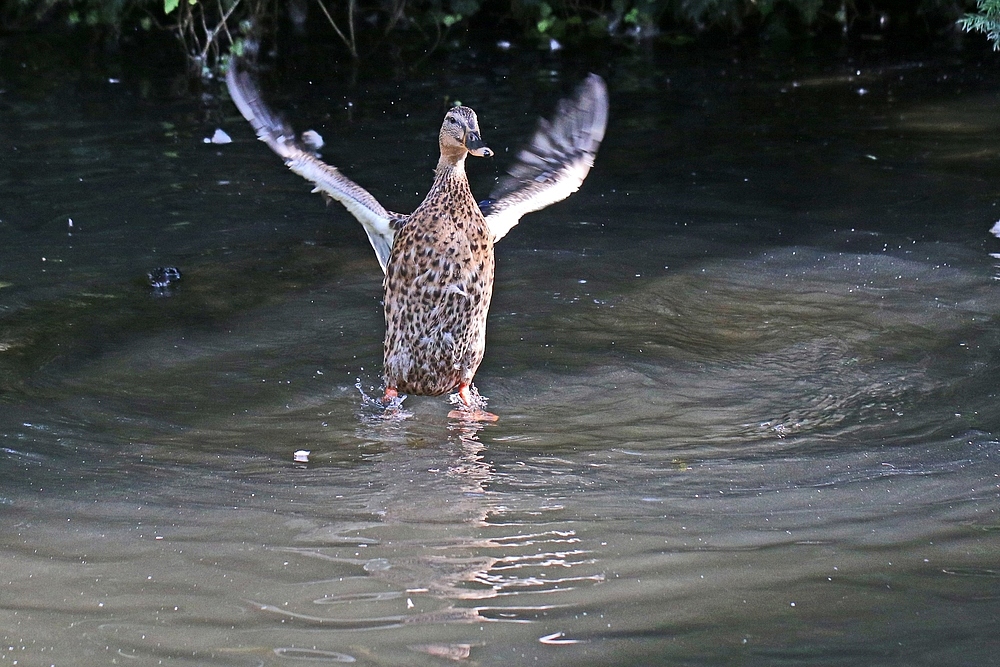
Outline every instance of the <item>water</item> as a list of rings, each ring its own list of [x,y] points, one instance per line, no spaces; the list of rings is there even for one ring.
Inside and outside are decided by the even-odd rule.
[[[996,664],[1000,582],[997,570],[1000,408],[997,399],[1000,241],[987,233],[997,218],[1000,80],[990,57],[778,59],[673,53],[600,63],[485,52],[431,62],[404,80],[327,68],[285,76],[271,88],[273,104],[325,135],[324,155],[398,211],[413,208],[427,186],[445,96],[474,106],[497,159],[469,165],[481,196],[536,118],[591,68],[611,81],[612,123],[592,176],[573,199],[523,221],[498,247],[498,277],[486,359],[476,379],[499,423],[468,425],[449,419],[446,399],[408,398],[402,420],[377,419],[355,386],[377,394],[381,353],[380,271],[360,227],[282,167],[229,106],[174,93],[165,77],[106,64],[76,68],[7,56],[2,74],[0,213],[0,665],[149,665],[448,664],[450,659],[486,665],[974,665]],[[159,266],[178,266],[184,277],[169,297],[152,294],[145,273]],[[235,138],[230,145],[204,144],[218,126]]]

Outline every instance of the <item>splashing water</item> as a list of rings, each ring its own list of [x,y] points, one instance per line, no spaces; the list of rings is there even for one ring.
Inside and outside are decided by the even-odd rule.
[[[489,399],[481,395],[475,385],[469,385],[470,404],[466,405],[462,400],[458,392],[448,395],[449,403],[460,410],[473,412],[478,411],[485,411]]]
[[[398,395],[386,401],[381,397],[377,397],[378,393],[374,387],[369,387],[368,391],[374,393],[374,396],[366,393],[359,378],[354,385],[361,395],[362,400],[359,412],[359,417],[362,422],[370,424],[388,421],[398,422],[411,418],[413,413],[402,408],[402,404],[406,398],[405,394]]]
[[[479,422],[483,421],[490,422],[497,421],[499,417],[485,409],[488,399],[480,395],[474,385],[470,385],[469,390],[469,403],[467,404],[463,401],[460,394],[456,393],[449,396],[449,402],[457,408],[449,412],[449,418],[465,421],[474,421]]]

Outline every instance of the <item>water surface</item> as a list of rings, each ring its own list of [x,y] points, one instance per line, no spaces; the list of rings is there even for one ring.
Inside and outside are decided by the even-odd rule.
[[[612,120],[594,172],[574,198],[525,220],[501,243],[487,354],[476,383],[501,421],[475,426],[449,420],[447,400],[410,397],[404,421],[378,420],[361,395],[378,391],[382,331],[379,268],[359,226],[282,167],[226,101],[175,93],[165,77],[104,63],[74,69],[6,58],[0,87],[0,462],[0,665],[103,665],[518,664],[969,665],[995,662],[1000,594],[997,571],[1000,405],[997,400],[1000,241],[987,232],[997,219],[1000,79],[991,57],[943,55],[917,60],[882,55],[786,60],[673,52],[614,60],[485,52],[429,60],[412,75],[292,64],[267,85],[274,105],[327,138],[323,155],[397,211],[415,207],[429,183],[439,119],[451,99],[475,107],[496,159],[468,165],[481,197],[539,116],[591,69],[610,80]],[[151,293],[145,272],[176,265],[185,276],[170,296]],[[234,137],[232,145],[205,144],[218,126]]]

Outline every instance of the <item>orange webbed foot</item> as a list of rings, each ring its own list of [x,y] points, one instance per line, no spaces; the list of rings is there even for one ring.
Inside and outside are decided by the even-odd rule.
[[[469,409],[451,410],[448,414],[449,418],[463,421],[480,422],[495,422],[499,420],[499,416],[493,413],[478,408],[476,409]]]

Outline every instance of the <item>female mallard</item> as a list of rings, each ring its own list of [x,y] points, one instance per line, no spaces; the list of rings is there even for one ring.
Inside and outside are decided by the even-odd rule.
[[[372,195],[319,158],[298,142],[292,130],[268,109],[260,97],[252,77],[236,64],[227,73],[227,84],[232,99],[259,136],[296,173],[316,184],[315,190],[342,203],[363,225],[385,275],[384,292],[386,331],[384,346],[385,401],[405,393],[437,396],[456,390],[464,406],[478,410],[472,380],[484,356],[486,323],[494,282],[494,246],[524,215],[566,198],[578,189],[591,168],[606,127],[608,107],[606,87],[600,77],[591,73],[571,97],[560,102],[551,121],[542,120],[528,147],[520,151],[515,162],[482,207],[472,197],[464,166],[468,154],[485,158],[494,155],[482,140],[476,112],[461,105],[447,111],[439,134],[440,156],[432,185],[423,202],[409,215],[388,212]]]

